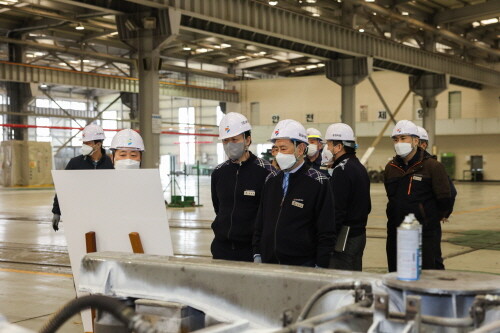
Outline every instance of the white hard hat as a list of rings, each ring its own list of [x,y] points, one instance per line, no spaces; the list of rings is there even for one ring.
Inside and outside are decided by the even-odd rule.
[[[314,128],[308,128],[306,131],[307,135],[307,138],[318,139],[318,140],[323,141],[323,139],[322,135],[320,131]]]
[[[131,129],[125,129],[118,132],[113,138],[111,144],[110,149],[127,149],[143,151],[145,150],[143,140],[141,136],[135,131]]]
[[[307,133],[303,125],[298,122],[290,119],[286,119],[279,122],[276,126],[271,136],[270,141],[274,142],[278,139],[287,139],[299,141],[308,144],[307,137]]]
[[[246,117],[239,113],[231,112],[225,115],[222,119],[219,125],[219,140],[221,140],[233,137],[243,133],[252,129],[252,128]]]
[[[104,140],[105,138],[104,129],[103,131],[102,127],[96,124],[90,124],[85,127],[82,132],[82,141],[85,142],[97,140]]]
[[[418,126],[417,126],[419,134],[420,139],[422,140],[426,140],[428,141],[429,139],[427,131],[422,127]]]
[[[408,120],[400,120],[395,126],[392,132],[391,138],[400,135],[409,135],[413,136],[420,137],[420,135],[417,126],[412,122]]]
[[[355,141],[355,137],[352,128],[348,125],[344,123],[336,123],[331,125],[327,128],[327,129],[325,137],[326,140],[330,141]]]

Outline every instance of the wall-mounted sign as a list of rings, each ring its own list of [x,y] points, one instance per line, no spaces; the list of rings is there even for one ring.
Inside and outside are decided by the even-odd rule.
[[[306,122],[314,122],[314,114],[306,114]]]
[[[385,110],[380,110],[379,112],[378,110],[377,119],[380,120],[387,120],[387,111]]]
[[[272,115],[272,123],[275,124],[279,122],[280,118],[280,116],[278,115]]]

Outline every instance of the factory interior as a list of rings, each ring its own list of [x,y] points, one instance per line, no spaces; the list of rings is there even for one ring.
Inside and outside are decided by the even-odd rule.
[[[0,0],[0,333],[59,332],[65,333],[310,332],[500,332],[500,0]],[[289,118],[305,129],[319,130],[324,153],[335,140],[327,136],[334,123],[346,123],[355,135],[355,156],[366,169],[371,205],[366,224],[366,245],[362,254],[362,270],[337,269],[314,265],[266,262],[253,247],[252,260],[224,260],[214,255],[214,221],[220,214],[213,180],[231,165],[222,124],[234,114],[251,124],[251,143],[246,147],[262,164],[283,166],[271,152]],[[400,156],[393,138],[401,120],[425,128],[430,158],[456,191],[452,214],[440,221],[440,258],[444,268],[428,268],[424,266],[415,281],[405,281],[388,264],[391,185],[387,170]],[[68,170],[69,162],[81,155],[87,125],[100,125],[105,156],[117,163],[115,136],[129,129],[141,138],[140,170]],[[333,177],[315,181],[332,193]],[[56,191],[61,209],[68,213],[53,213]],[[265,199],[249,215],[266,212]],[[265,177],[264,190],[273,186],[272,178]],[[269,176],[284,177],[284,171],[271,171]],[[232,187],[231,176],[220,181]],[[336,172],[323,162],[323,171]],[[305,206],[295,198],[295,208]]]

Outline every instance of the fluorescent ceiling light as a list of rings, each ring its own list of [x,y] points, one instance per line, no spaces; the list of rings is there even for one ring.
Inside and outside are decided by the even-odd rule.
[[[362,32],[362,33],[366,31],[362,28],[358,30],[360,31],[358,32]]]
[[[401,14],[404,16],[408,16],[409,14],[410,13],[406,11],[402,11]]]
[[[35,55],[30,53],[28,53],[27,52],[26,57],[31,58],[35,57]]]
[[[307,69],[304,67],[298,67],[294,69],[296,70],[294,71],[303,71]]]
[[[278,1],[274,1],[270,0],[269,2],[268,0],[268,4],[272,6],[276,6],[278,3]]]
[[[477,22],[473,22],[472,25],[474,28],[475,28],[481,25],[481,23],[476,21]]]
[[[198,53],[205,53],[209,51],[207,48],[200,48],[195,51]]]
[[[323,63],[318,63],[317,66],[319,68],[321,68],[325,66],[325,64]]]
[[[314,69],[318,67],[318,66],[314,64],[315,65],[307,65],[306,68],[309,69]]]
[[[81,61],[84,63],[89,63],[90,61],[91,60],[85,59]]]
[[[488,25],[496,23],[498,23],[498,18],[493,18],[489,19],[481,20],[480,23],[484,25]]]
[[[77,30],[83,30],[86,28],[80,23],[74,28]]]
[[[36,52],[35,51],[34,56],[38,57],[43,56],[46,54],[43,52]]]
[[[228,48],[232,46],[231,44],[223,43],[219,46],[222,48]]]
[[[185,51],[190,51],[191,49],[192,48],[186,45],[183,45],[183,48],[181,48]]]
[[[59,65],[62,66],[67,66],[66,63],[62,62],[60,62]]]
[[[47,88],[47,85],[46,84],[42,84],[41,83],[40,88]]]
[[[365,0],[365,2],[375,2],[375,0]]]
[[[306,3],[312,4],[316,3],[316,0],[306,0]]]

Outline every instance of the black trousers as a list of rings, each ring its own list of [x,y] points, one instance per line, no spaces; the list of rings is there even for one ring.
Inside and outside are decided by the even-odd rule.
[[[251,243],[243,243],[227,241],[221,241],[214,238],[214,239],[211,245],[211,252],[214,259],[218,259],[238,261],[253,262],[253,248]]]
[[[348,238],[346,244],[344,252],[333,252],[330,262],[329,268],[334,269],[356,271],[362,271],[362,260],[363,254],[366,244],[366,233],[358,236]]]
[[[439,267],[439,258],[441,258],[440,242],[441,240],[441,234],[440,229],[426,230],[422,236],[422,269],[445,269]],[[389,272],[393,272],[397,270],[397,228],[393,226],[388,226],[387,231],[386,254],[387,255],[388,267]]]

